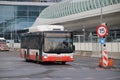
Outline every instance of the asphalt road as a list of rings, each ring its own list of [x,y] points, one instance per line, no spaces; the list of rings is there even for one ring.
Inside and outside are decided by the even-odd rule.
[[[82,57],[75,56],[75,61],[73,62],[69,62],[65,65],[62,65],[58,63],[42,63],[38,64],[34,62],[27,62],[23,59],[20,58],[19,53],[20,52],[9,52],[3,51],[5,52],[0,52],[0,80],[120,80],[120,60],[114,60],[114,68],[108,69],[99,68],[98,65],[98,58]]]

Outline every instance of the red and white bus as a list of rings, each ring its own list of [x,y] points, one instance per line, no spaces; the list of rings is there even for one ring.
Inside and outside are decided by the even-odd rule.
[[[1,37],[0,40],[0,51],[8,51],[9,49],[8,44],[7,46],[5,38]]]
[[[60,63],[65,64],[67,62],[72,62],[74,60],[73,57],[74,48],[73,43],[73,33],[69,31],[65,31],[58,27],[56,28],[52,26],[50,27],[53,29],[48,30],[50,29],[46,29],[45,30],[45,26],[41,26],[44,27],[44,29],[40,31],[34,32],[30,32],[22,35],[21,40],[21,57],[26,59],[27,60],[33,60],[39,62],[62,62]],[[34,30],[33,28],[32,30]]]

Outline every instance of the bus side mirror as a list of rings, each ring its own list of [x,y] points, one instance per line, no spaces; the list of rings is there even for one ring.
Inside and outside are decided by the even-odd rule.
[[[75,51],[75,45],[73,45],[73,51]]]

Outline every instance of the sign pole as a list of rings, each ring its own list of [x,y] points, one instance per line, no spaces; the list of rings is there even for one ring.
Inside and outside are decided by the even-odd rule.
[[[101,48],[100,54],[101,52],[101,57],[99,62],[99,66],[102,67],[106,68],[108,65],[108,52],[106,50],[105,37],[106,37],[108,33],[108,29],[107,26],[106,26],[102,24],[98,26],[96,30],[97,34],[101,39],[100,38]]]

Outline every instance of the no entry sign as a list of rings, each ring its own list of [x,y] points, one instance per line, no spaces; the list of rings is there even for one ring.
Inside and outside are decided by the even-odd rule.
[[[108,34],[108,30],[107,26],[103,25],[99,25],[96,30],[97,34],[99,37],[103,37],[107,35]]]

